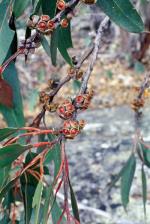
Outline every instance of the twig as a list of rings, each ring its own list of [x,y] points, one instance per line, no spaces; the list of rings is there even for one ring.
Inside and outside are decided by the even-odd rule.
[[[57,14],[52,20],[54,23],[55,21],[55,28],[57,28],[60,23],[60,19],[65,15],[65,16],[69,13],[73,11],[73,10],[79,2],[81,0],[72,0],[67,3],[67,7],[62,11]]]
[[[110,21],[108,17],[105,17],[103,21],[101,23],[98,29],[94,44],[94,47],[91,61],[89,66],[83,77],[82,84],[80,89],[80,93],[82,94],[86,92],[88,81],[93,70],[93,68],[95,64],[98,54],[98,52],[102,44],[102,38],[104,34],[104,33],[108,28],[110,24]]]
[[[138,102],[138,101],[142,101],[145,90],[145,89],[149,88],[150,84],[150,74],[146,74],[144,78],[144,80],[140,87],[139,93],[136,98],[135,100]],[[140,130],[142,119],[142,111],[139,109],[141,109],[140,107],[136,110],[135,111],[135,124],[136,132],[137,134],[140,132],[139,128]]]

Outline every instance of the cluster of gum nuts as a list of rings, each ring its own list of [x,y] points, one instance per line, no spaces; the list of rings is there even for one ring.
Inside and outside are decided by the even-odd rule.
[[[87,92],[89,93],[79,95],[77,96],[76,97],[73,102],[70,100],[65,100],[62,104],[58,106],[57,110],[57,114],[63,119],[65,119],[63,126],[62,132],[65,136],[67,138],[73,139],[74,137],[78,135],[83,128],[85,124],[85,121],[83,120],[78,121],[73,119],[73,115],[77,108],[78,109],[83,110],[87,109],[93,96],[93,92]]]
[[[44,104],[46,110],[50,111],[51,112],[56,112],[59,116],[60,118],[65,120],[63,124],[63,127],[61,131],[64,135],[67,138],[72,139],[76,137],[80,132],[83,128],[85,124],[85,121],[83,120],[78,121],[74,119],[73,120],[73,115],[77,109],[82,111],[88,108],[88,107],[93,96],[93,91],[82,94],[76,96],[74,100],[65,100],[59,105],[54,103],[50,103],[50,96],[43,91],[43,92],[40,93],[40,102]]]
[[[34,15],[29,19],[27,24],[30,29],[35,29],[44,34],[48,34],[47,35],[52,33],[52,32],[55,28],[55,23],[53,19],[51,19],[48,15],[44,15],[38,16],[39,15]],[[60,12],[61,11],[68,7],[68,5],[64,0],[61,0],[57,1],[57,8]],[[67,28],[69,23],[69,19],[71,19],[71,17],[66,17],[68,18],[63,18],[60,22],[61,27],[66,28]]]

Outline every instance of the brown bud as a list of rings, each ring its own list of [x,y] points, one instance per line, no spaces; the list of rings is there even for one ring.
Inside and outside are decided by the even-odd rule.
[[[64,0],[58,0],[57,3],[57,8],[61,11],[65,9],[66,8],[66,4]]]
[[[87,4],[91,5],[96,3],[98,1],[96,0],[81,0],[86,4]]]
[[[76,77],[78,79],[82,78],[83,74],[83,71],[81,70],[77,72]]]
[[[60,23],[61,27],[66,28],[68,27],[68,23],[69,24],[67,19],[62,19]]]
[[[73,67],[69,67],[68,72],[67,71],[68,75],[70,75],[71,76],[75,74],[75,69]]]
[[[55,27],[55,25],[54,21],[50,20],[47,22],[47,26],[49,30],[53,31]]]
[[[56,112],[58,106],[59,105],[55,103],[51,103],[47,102],[45,105],[46,110],[50,112]]]

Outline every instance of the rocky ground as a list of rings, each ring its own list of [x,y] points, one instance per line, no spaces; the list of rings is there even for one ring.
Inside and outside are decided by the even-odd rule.
[[[70,173],[72,182],[79,204],[81,216],[81,223],[86,224],[144,224],[143,206],[141,192],[141,170],[140,161],[138,161],[134,181],[131,192],[130,202],[128,207],[128,211],[126,214],[121,205],[119,182],[116,185],[112,190],[108,191],[108,187],[114,175],[117,174],[131,153],[132,147],[132,143],[134,136],[134,114],[128,106],[122,106],[120,107],[116,107],[109,109],[93,110],[86,112],[81,115],[81,118],[86,117],[88,123],[85,128],[83,133],[78,138],[67,143],[67,151],[69,156],[70,168],[71,172]],[[149,114],[150,110],[146,109],[144,113],[142,130],[146,141],[150,141],[150,129],[149,124],[150,118]],[[147,223],[150,223],[150,215],[148,212]],[[147,207],[147,211],[150,209],[150,204],[148,200]],[[146,174],[150,176],[148,169]],[[148,188],[148,196],[150,192]]]

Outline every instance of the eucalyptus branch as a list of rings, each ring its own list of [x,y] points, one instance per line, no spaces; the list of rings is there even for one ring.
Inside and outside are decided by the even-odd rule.
[[[102,39],[104,35],[104,33],[108,28],[110,24],[110,21],[108,17],[105,17],[103,21],[101,23],[98,29],[94,44],[94,47],[92,56],[91,61],[88,68],[83,77],[82,84],[80,89],[80,93],[82,94],[86,92],[88,81],[93,70],[93,68],[95,64],[98,54],[100,48],[103,42],[102,43]]]
[[[63,10],[58,13],[52,20],[54,23],[55,21],[55,28],[57,28],[60,23],[60,19],[64,16],[65,16],[69,13],[73,11],[73,10],[80,1],[81,0],[72,0],[67,3],[67,7]]]

